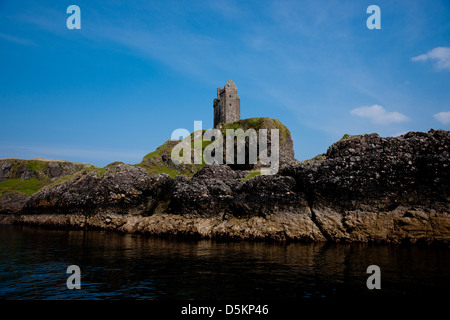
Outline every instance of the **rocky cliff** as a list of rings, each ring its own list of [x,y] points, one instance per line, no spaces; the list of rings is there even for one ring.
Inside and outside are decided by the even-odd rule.
[[[172,178],[166,174],[151,174],[142,167],[115,163],[101,170],[86,170],[79,172],[70,180],[43,188],[28,199],[20,213],[9,219],[13,222],[63,227],[96,228],[161,235],[235,239],[257,239],[315,241],[405,242],[448,243],[450,239],[450,187],[449,164],[450,132],[439,130],[426,132],[412,132],[396,138],[383,138],[373,134],[352,137],[336,142],[322,155],[313,160],[295,164],[286,163],[276,176],[259,176],[245,180],[245,172],[233,170],[225,165],[205,165],[190,178],[182,175]]]
[[[296,181],[296,189],[305,191],[314,219],[324,236],[331,240],[365,241],[370,240],[393,241],[439,241],[448,242],[450,238],[450,149],[450,132],[441,130],[432,130],[427,133],[419,132],[411,132],[399,137],[391,138],[383,138],[375,134],[363,135],[344,139],[332,145],[318,161],[311,161],[300,166],[282,168],[281,175],[293,177]]]
[[[56,178],[65,175],[69,175],[88,167],[94,167],[93,165],[81,163],[75,163],[67,161],[42,159],[35,159],[26,160],[18,159],[0,159],[0,182],[10,179],[18,179],[27,180],[31,178],[35,178],[40,180]]]
[[[88,164],[54,160],[42,159],[33,159],[29,160],[15,159],[0,159],[0,214],[14,213],[20,211],[23,206],[28,199],[30,195],[35,193],[45,186],[61,181],[64,177],[68,179],[75,173],[87,168],[92,169],[96,168],[95,166]]]

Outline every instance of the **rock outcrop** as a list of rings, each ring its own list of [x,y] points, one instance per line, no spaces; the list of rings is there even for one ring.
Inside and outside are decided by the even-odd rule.
[[[87,168],[96,168],[93,165],[81,163],[74,163],[66,161],[39,159],[24,160],[20,159],[0,159],[0,214],[12,214],[20,211],[28,199],[30,195],[45,186],[51,184],[61,177],[66,176],[70,176],[77,172]]]
[[[70,214],[93,215],[103,212],[122,214],[136,214],[145,216],[154,213],[157,207],[162,205],[169,193],[169,189],[173,182],[167,174],[154,175],[148,173],[142,168],[118,162],[106,167],[104,172],[82,170],[77,176],[70,180],[52,187],[45,188],[31,196],[20,213],[45,214]]]
[[[25,194],[19,193],[13,193],[11,194],[5,194],[0,196],[0,214],[11,214],[18,213],[23,207],[29,198],[29,196]]]
[[[244,119],[229,123],[220,124],[219,127],[224,137],[225,137],[227,129],[242,129],[244,132],[250,129],[254,129],[258,135],[260,130],[263,129],[267,130],[267,147],[268,153],[270,156],[272,142],[271,131],[273,129],[277,129],[279,136],[279,162],[280,166],[287,165],[294,165],[300,163],[295,158],[294,154],[293,143],[289,129],[279,120],[266,117],[261,117],[257,118]],[[262,166],[259,162],[258,164],[247,166],[243,166],[236,164],[232,165],[233,168],[238,169],[256,169]],[[248,152],[248,142],[246,145],[246,149]],[[224,144],[224,152],[226,151],[226,147]],[[236,159],[234,163],[238,163]]]
[[[50,160],[42,159],[33,159],[29,160],[17,159],[0,159],[0,182],[10,179],[19,179],[26,180],[32,178],[42,179],[49,178],[51,179],[65,175],[69,175],[88,167],[95,167],[89,164],[75,163],[67,161]]]
[[[267,129],[267,135],[268,153],[270,156],[271,144],[271,129],[279,129],[279,165],[291,165],[300,163],[295,158],[294,154],[293,143],[289,129],[279,120],[266,117],[255,118],[244,119],[229,123],[222,123],[218,126],[222,133],[223,141],[223,159],[226,159],[226,130],[231,129],[235,130],[241,129],[245,132],[250,129],[254,129],[258,135],[260,129]],[[168,140],[154,151],[144,156],[141,162],[137,165],[147,170],[148,173],[156,174],[161,173],[166,173],[173,177],[180,174],[184,175],[191,176],[202,168],[203,164],[195,164],[193,152],[191,158],[191,164],[181,163],[176,165],[171,158],[172,149],[181,141],[175,140]],[[247,163],[243,165],[237,164],[237,152],[235,152],[235,164],[230,166],[236,170],[245,170],[260,169],[261,163],[252,164]],[[184,139],[190,139],[189,146],[194,140],[194,132]],[[202,155],[205,148],[208,144],[208,141],[203,141],[202,146]],[[248,158],[249,149],[247,138],[245,150]],[[235,149],[237,148],[235,141]]]
[[[315,221],[327,239],[335,241],[343,240],[356,241],[385,241],[389,242],[408,241],[450,241],[450,235],[450,132],[441,130],[432,130],[427,133],[419,132],[411,132],[399,137],[391,138],[383,138],[375,134],[357,136],[342,140],[332,145],[319,161],[311,161],[299,166],[282,168],[280,175],[295,177],[298,190],[305,190]]]
[[[221,239],[257,239],[313,241],[345,241],[397,243],[401,242],[448,243],[450,239],[450,131],[432,130],[427,133],[413,132],[394,138],[383,138],[375,134],[356,136],[336,142],[325,153],[314,160],[296,164],[285,164],[278,175],[256,177],[243,181],[244,174],[225,165],[205,165],[190,178],[186,176],[171,177],[166,174],[152,174],[140,167],[117,163],[110,165],[102,172],[86,170],[77,174],[75,178],[52,187],[47,187],[32,195],[23,208],[12,220],[16,222],[64,227],[95,228],[173,236],[185,236]]]

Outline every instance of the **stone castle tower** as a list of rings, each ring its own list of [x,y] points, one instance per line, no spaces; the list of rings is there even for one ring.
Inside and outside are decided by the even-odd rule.
[[[213,105],[214,109],[214,128],[220,123],[227,123],[236,121],[240,119],[240,99],[237,94],[237,88],[233,81],[229,80],[223,89],[217,87],[217,97],[214,101]]]

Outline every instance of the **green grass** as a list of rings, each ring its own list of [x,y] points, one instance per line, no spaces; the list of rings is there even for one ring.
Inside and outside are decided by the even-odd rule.
[[[51,187],[64,183],[68,181],[73,180],[82,173],[79,171],[72,174],[64,175],[54,179],[51,183],[47,184]],[[103,176],[106,172],[111,164],[106,167],[102,168],[94,167],[94,166],[86,168],[86,172],[95,172],[97,173],[99,177]]]
[[[93,172],[94,170],[99,176],[99,177],[103,176],[103,175],[107,170],[107,168],[93,168]]]
[[[224,138],[226,135],[226,129],[234,129],[232,130],[242,129],[245,131],[251,128],[257,130],[266,128],[270,133],[270,128],[279,129],[279,138],[283,141],[290,135],[290,131],[287,127],[283,125],[281,121],[277,119],[273,119],[265,117],[260,117],[258,118],[252,118],[239,120],[232,123],[227,123],[223,124],[222,131],[224,134]]]
[[[261,174],[259,170],[258,171],[254,171],[249,173],[247,176],[242,179],[241,180],[241,181],[245,181],[250,179]]]
[[[143,157],[145,158],[153,158],[159,156],[159,154],[158,150],[154,150],[156,151],[151,152],[148,154]]]
[[[43,171],[48,169],[48,163],[40,161],[32,160],[31,161],[27,161],[23,164],[32,171],[36,172],[37,171]]]
[[[344,134],[344,136],[339,140],[344,140],[350,138],[348,137],[352,137],[348,134]]]
[[[171,157],[172,150],[175,145],[182,141],[174,141],[168,140],[154,151],[149,153],[143,157],[141,163],[135,165],[146,169],[149,174],[157,174],[164,173],[170,175],[172,178],[178,175],[184,175],[191,176],[194,174],[188,171],[184,172],[179,172],[172,168],[170,168],[163,164],[161,164],[162,160],[157,158],[159,158],[165,155]],[[202,164],[192,164],[193,169],[195,166],[195,171],[199,170],[205,163],[202,156]],[[212,141],[202,141],[202,155],[204,150]],[[191,133],[190,137],[192,150],[193,152],[194,146],[194,133]],[[182,151],[181,149],[180,156],[183,156]],[[203,130],[202,133],[203,134],[206,130]]]
[[[78,173],[78,172],[73,174],[61,176],[56,179],[47,186],[51,187],[64,183],[68,181],[73,180]]]
[[[159,157],[163,155],[163,154],[167,154],[170,155],[172,150],[173,146],[177,144],[180,141],[174,141],[168,140],[165,142],[156,149],[156,150],[149,153],[143,157],[143,161],[147,159],[151,159]]]
[[[301,161],[301,163],[306,164],[311,163],[315,161],[322,162],[326,160],[326,156],[323,154],[319,154],[321,155],[318,155],[312,158],[307,160]]]
[[[276,119],[273,120],[276,127],[279,131],[280,133],[280,137],[282,141],[286,140],[289,133],[290,136],[290,132],[288,128],[282,124],[280,120]]]
[[[236,121],[232,123],[223,124],[223,130],[230,129],[236,130],[240,128],[241,128],[241,121],[239,120],[240,121]]]
[[[196,171],[202,168],[205,164],[203,157],[203,153],[206,147],[213,142],[209,141],[202,141],[202,164],[193,164],[187,171],[189,172],[178,172],[174,169],[169,168],[162,163],[161,157],[165,156],[170,158],[173,147],[181,141],[174,141],[168,140],[154,151],[151,152],[144,156],[140,164],[135,164],[145,169],[146,169],[148,173],[154,174],[165,173],[173,177],[181,174],[191,176],[193,173],[189,171]],[[222,129],[223,141],[226,141],[226,129],[242,129],[244,132],[251,128],[256,130],[263,128],[269,128],[278,129],[280,132],[281,143],[290,136],[289,130],[277,119],[273,119],[266,117],[260,117],[256,118],[244,119],[229,123],[222,124]],[[193,149],[195,132],[190,134],[190,136],[192,149]],[[253,173],[252,177],[253,177],[260,173]],[[202,130],[202,135],[203,135],[206,130]],[[181,149],[180,156],[183,156]]]
[[[178,175],[181,175],[181,173],[178,173],[175,169],[169,168],[165,166],[154,166],[150,167],[145,167],[146,171],[150,174],[160,174],[164,173],[169,175],[172,179],[173,178]],[[190,173],[185,173],[184,175],[188,176],[192,176],[194,174]]]
[[[264,122],[264,118],[251,118],[247,120],[247,126],[251,128],[260,128],[263,124]]]
[[[231,123],[227,123],[223,124],[223,130],[230,129],[236,130],[240,128],[244,130],[251,128],[258,130],[263,124],[265,118],[252,118],[248,119],[244,119],[236,121]]]
[[[35,178],[31,178],[27,180],[23,180],[19,178],[20,179],[9,179],[4,181],[0,183],[0,194],[15,193],[19,192],[24,194],[31,195],[35,193],[50,182],[49,178],[42,180]]]
[[[204,140],[202,140],[202,153],[206,147],[207,146],[212,143],[212,141]],[[192,139],[191,144],[192,150],[194,147],[194,139],[193,141]]]
[[[210,144],[213,142],[211,141],[206,140],[202,140],[202,151],[201,149],[202,162],[199,168],[197,169],[199,169],[205,165],[206,163],[203,156],[205,148]],[[191,144],[192,150],[192,154],[194,151],[194,141],[192,138]],[[180,156],[182,156],[182,151],[181,149]],[[198,166],[200,165],[195,165]]]

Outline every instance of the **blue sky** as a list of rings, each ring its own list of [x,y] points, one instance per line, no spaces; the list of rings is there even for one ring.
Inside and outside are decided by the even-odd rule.
[[[291,130],[296,158],[303,160],[324,152],[334,142],[346,134],[378,133],[383,136],[394,136],[410,131],[427,131],[431,128],[450,130],[450,0],[416,1],[371,0],[325,1],[129,1],[41,1],[0,0],[0,158],[14,157],[27,159],[39,157],[91,163],[100,166],[116,161],[138,163],[144,155],[169,139],[173,130],[184,127],[192,132],[194,120],[202,120],[205,130],[213,126],[213,103],[217,87],[223,87],[229,78],[235,81],[241,100],[241,118],[265,116],[280,119]],[[68,30],[66,8],[73,3],[81,8],[81,30]],[[381,30],[368,30],[366,8],[373,3],[381,8]]]

